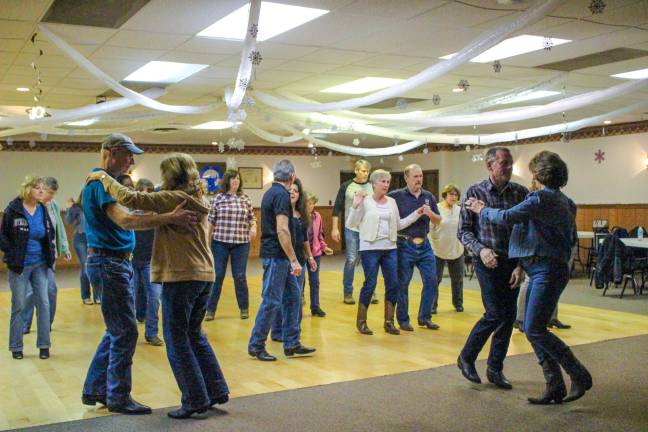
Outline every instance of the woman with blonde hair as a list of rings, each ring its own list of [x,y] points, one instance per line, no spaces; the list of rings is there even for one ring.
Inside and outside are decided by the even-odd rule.
[[[9,285],[12,293],[9,344],[9,348],[13,358],[19,360],[23,358],[23,330],[25,325],[23,313],[26,307],[26,294],[30,283],[32,288],[37,310],[37,344],[40,359],[47,359],[50,355],[50,308],[48,292],[48,272],[53,269],[56,253],[54,228],[45,206],[41,202],[45,192],[43,178],[35,176],[27,176],[21,185],[18,196],[5,208],[0,229],[0,248],[4,253],[3,259],[9,270]]]
[[[169,361],[182,395],[182,407],[167,414],[176,419],[188,418],[194,413],[205,412],[210,406],[227,402],[229,390],[219,364],[207,338],[201,328],[211,287],[214,280],[214,264],[210,247],[208,209],[203,195],[198,171],[194,160],[188,154],[176,153],[165,158],[160,165],[162,180],[161,191],[151,193],[131,191],[102,171],[94,171],[88,180],[101,180],[107,192],[121,204],[129,208],[165,213],[184,203],[186,208],[198,213],[198,222],[192,229],[174,225],[164,225],[155,229],[151,267],[151,281],[162,284],[163,332]]]

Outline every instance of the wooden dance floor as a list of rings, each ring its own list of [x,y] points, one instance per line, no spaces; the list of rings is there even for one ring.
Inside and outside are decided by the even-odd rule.
[[[250,358],[247,353],[247,344],[260,298],[260,276],[250,277],[251,318],[247,320],[239,319],[231,279],[227,278],[215,321],[204,323],[204,327],[215,350],[229,384],[232,397],[263,393],[426,369],[454,363],[471,327],[483,312],[478,291],[464,290],[465,313],[456,313],[451,306],[449,286],[441,286],[439,314],[433,318],[442,327],[438,332],[418,328],[412,333],[404,332],[399,336],[386,335],[382,329],[383,301],[369,308],[369,325],[374,331],[374,336],[362,336],[355,329],[355,307],[341,303],[341,272],[321,272],[321,303],[327,318],[311,318],[308,303],[304,308],[302,339],[304,344],[319,349],[314,357],[289,359],[284,356],[281,343],[268,342],[268,351],[280,359],[273,363],[264,363]],[[0,357],[0,429],[5,429],[94,417],[109,414],[105,408],[85,407],[80,400],[82,385],[88,365],[104,329],[99,306],[82,306],[77,289],[60,289],[57,315],[52,334],[52,357],[45,361],[39,359],[35,343],[35,332],[25,336],[25,358],[20,361],[13,360],[7,350]],[[568,344],[573,345],[648,333],[648,321],[645,316],[566,304],[560,304],[561,319],[573,325],[572,329],[559,332]],[[157,408],[179,405],[180,395],[168,364],[165,347],[153,347],[143,341],[144,328],[139,325],[140,335],[133,367],[133,396],[138,400]],[[10,292],[1,292],[0,297],[0,339],[7,345],[10,307]],[[531,348],[523,335],[515,330],[508,355],[531,352]],[[417,311],[421,283],[413,283],[410,290],[411,311]],[[356,277],[356,287],[362,282]],[[377,292],[384,293],[380,285]]]

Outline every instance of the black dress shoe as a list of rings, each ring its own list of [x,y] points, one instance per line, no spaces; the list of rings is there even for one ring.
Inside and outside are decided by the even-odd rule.
[[[570,329],[571,327],[571,325],[566,324],[557,319],[553,319],[549,321],[548,326],[549,328],[553,328],[554,327],[558,329]]]
[[[227,394],[220,396],[210,400],[210,406],[218,405],[222,405],[228,402],[229,400],[229,395]]]
[[[179,409],[171,411],[167,413],[168,417],[175,419],[187,419],[191,417],[195,413],[200,413],[198,414],[205,413],[208,409],[204,407],[197,409],[188,409],[181,406]]]
[[[510,382],[504,375],[502,371],[495,371],[487,367],[487,377],[488,381],[500,388],[509,390],[513,388],[512,384]]]
[[[129,397],[125,402],[120,404],[108,405],[108,411],[116,413],[131,415],[136,415],[151,414],[152,411],[150,407],[139,403]]]
[[[15,351],[11,353],[13,354],[12,355],[13,359],[19,359],[17,360],[23,359],[23,352],[21,351]]]
[[[458,368],[461,370],[463,376],[468,380],[474,383],[480,384],[481,380],[477,372],[475,367],[474,362],[468,362],[463,359],[461,355],[458,356],[457,363]]]
[[[463,312],[464,310],[464,308],[461,304],[460,306],[456,306],[455,308],[456,312]]]
[[[41,350],[40,348],[39,357],[41,359],[47,359],[50,357],[50,353],[48,348],[42,348]]]
[[[436,324],[431,321],[431,319],[422,319],[424,320],[419,319],[418,321],[418,325],[423,327],[427,327],[425,328],[433,330],[437,330],[440,328],[439,325]]]
[[[319,308],[311,309],[312,316],[321,317],[325,317],[326,315],[326,314],[322,309],[318,307]]]
[[[82,394],[82,402],[84,405],[95,406],[97,402],[103,405],[107,405],[106,396],[107,395],[100,395]]]
[[[434,308],[431,310],[431,314],[437,314],[437,310],[438,309]]]
[[[408,322],[404,322],[406,323],[399,324],[399,328],[404,331],[414,331],[414,329],[410,323]]]
[[[248,350],[249,355],[256,358],[261,361],[275,361],[278,359],[277,358],[269,354],[265,349],[260,349],[262,350],[256,351]]]
[[[304,356],[309,355],[315,352],[317,350],[314,348],[309,348],[300,344],[296,346],[291,348],[285,348],[284,351],[285,355],[289,357],[296,356]]]

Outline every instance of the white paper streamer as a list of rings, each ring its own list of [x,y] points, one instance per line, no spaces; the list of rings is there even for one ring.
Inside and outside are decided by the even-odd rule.
[[[127,88],[102,71],[80,53],[51,31],[44,24],[39,24],[38,27],[41,33],[45,34],[51,42],[64,52],[68,56],[89,73],[119,94],[139,104],[155,110],[162,111],[171,112],[179,114],[200,114],[210,112],[218,108],[217,104],[198,106],[186,106],[165,104],[154,100],[142,94]]]
[[[328,103],[301,103],[279,98],[259,91],[254,91],[257,98],[267,105],[284,110],[300,112],[318,112],[348,110],[377,103],[393,97],[399,96],[447,73],[489,49],[517,30],[533,23],[543,17],[566,0],[538,0],[516,19],[497,28],[486,32],[470,43],[450,59],[438,63],[426,69],[414,76],[400,83],[366,96]]]

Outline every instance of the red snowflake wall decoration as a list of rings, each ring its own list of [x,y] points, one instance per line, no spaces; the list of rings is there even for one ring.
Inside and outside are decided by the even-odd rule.
[[[600,164],[605,160],[605,152],[604,152],[600,149],[593,155],[595,156],[594,160]]]

